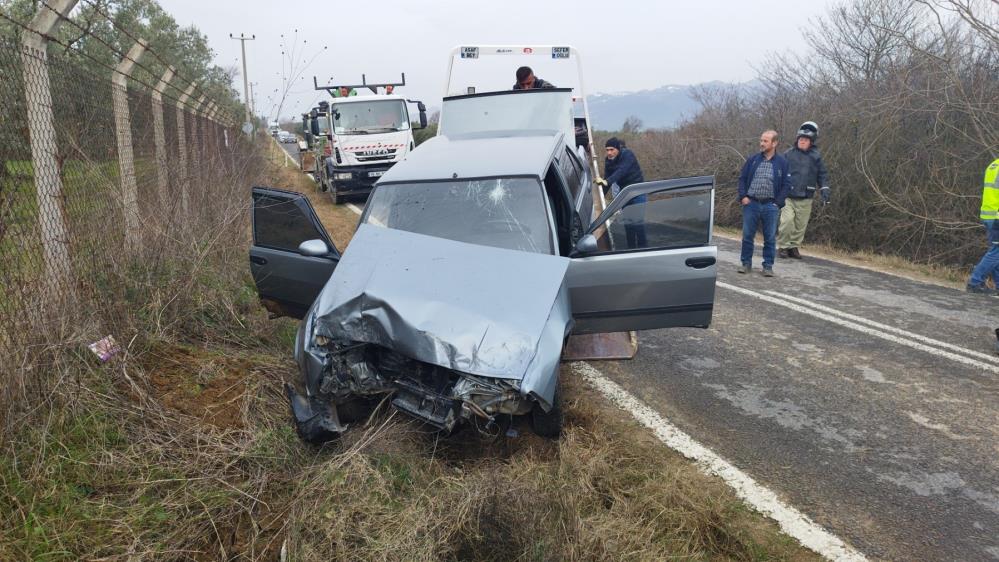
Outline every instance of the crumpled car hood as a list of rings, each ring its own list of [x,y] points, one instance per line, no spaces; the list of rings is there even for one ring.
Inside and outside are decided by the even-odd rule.
[[[381,345],[417,360],[473,375],[521,380],[521,393],[532,393],[549,403],[553,394],[562,344],[571,327],[571,313],[565,277],[569,262],[568,258],[475,245],[370,225],[362,223],[313,308],[315,333],[329,338],[344,339]]]

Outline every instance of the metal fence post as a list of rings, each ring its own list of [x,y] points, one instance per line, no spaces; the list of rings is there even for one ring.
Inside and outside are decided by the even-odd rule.
[[[192,110],[193,123],[191,136],[193,147],[191,162],[192,169],[200,173],[202,162],[202,153],[204,149],[203,135],[204,127],[202,122],[201,115],[207,96],[203,93],[193,105]]]
[[[162,75],[152,93],[152,99],[154,134],[157,168],[158,186],[160,198],[161,209],[167,209],[169,201],[169,190],[168,161],[166,147],[162,98],[163,92],[175,74],[175,70],[171,65]]]
[[[177,127],[180,181],[179,180],[182,213],[186,216],[189,212],[189,175],[187,146],[185,132],[185,123],[186,119],[184,107],[197,85],[192,82],[186,89],[178,100],[176,105],[177,109]]]
[[[204,148],[203,135],[204,126],[200,118],[201,109],[204,105],[207,96],[203,94],[190,106],[191,126],[188,137],[188,143],[190,152],[189,163],[189,197],[194,203],[191,212],[185,216],[190,219],[197,215],[200,219],[203,208],[204,174],[202,169]]]
[[[57,156],[58,145],[54,120],[47,57],[47,37],[76,4],[78,0],[50,0],[49,4],[44,3],[21,37],[24,88],[33,172],[38,210],[38,219],[43,248],[48,296],[54,299],[73,290],[71,283],[72,273],[68,244],[69,238],[63,207],[63,188]]]
[[[134,65],[145,51],[147,45],[140,39],[130,49],[123,60],[118,63],[112,76],[112,93],[121,182],[122,198],[125,220],[126,238],[132,248],[136,247],[139,242],[140,220],[132,143],[131,126],[127,90],[127,80]]]

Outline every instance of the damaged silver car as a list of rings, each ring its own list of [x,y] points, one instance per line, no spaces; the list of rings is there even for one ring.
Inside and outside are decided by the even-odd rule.
[[[714,178],[698,177],[648,182],[627,187],[593,220],[589,171],[573,148],[572,130],[511,130],[483,134],[458,132],[443,134],[424,143],[382,177],[371,194],[355,234],[343,256],[336,250],[305,196],[268,187],[253,189],[253,245],[250,251],[251,269],[262,301],[272,313],[302,318],[294,353],[303,378],[304,393],[287,388],[299,435],[317,443],[340,435],[351,421],[362,419],[378,401],[387,397],[393,407],[446,432],[466,423],[492,435],[509,416],[529,415],[535,433],[555,438],[562,428],[558,375],[563,346],[570,335],[686,326],[708,327],[714,300],[716,248],[711,245]]]

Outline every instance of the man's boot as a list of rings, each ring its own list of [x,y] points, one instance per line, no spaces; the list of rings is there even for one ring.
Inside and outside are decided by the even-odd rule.
[[[802,259],[799,249],[796,246],[795,248],[791,248],[787,250],[788,256],[789,257],[793,259]]]
[[[782,248],[778,250],[778,257],[781,258],[785,258],[785,259],[789,257],[789,250],[784,248]]]

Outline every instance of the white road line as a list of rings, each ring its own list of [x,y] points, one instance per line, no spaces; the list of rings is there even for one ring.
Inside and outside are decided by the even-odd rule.
[[[346,207],[358,215],[362,215],[362,209],[359,208],[355,205],[351,203],[346,203]]]
[[[629,413],[641,424],[652,431],[664,444],[697,463],[704,472],[719,477],[729,485],[741,499],[758,511],[776,521],[783,532],[799,541],[802,545],[831,560],[838,561],[865,561],[865,556],[834,535],[822,528],[801,512],[781,501],[774,492],[758,483],[749,476],[695,440],[640,401],[588,363],[577,362],[572,364],[573,370],[616,406]]]
[[[941,348],[947,349],[986,361],[999,364],[999,357],[975,351],[898,328],[844,312],[800,298],[774,291],[765,291],[765,293],[828,313],[882,330],[913,339]]]
[[[999,366],[979,361],[965,356],[950,352],[901,337],[829,314],[790,302],[780,298],[755,292],[751,290],[718,281],[717,286],[730,290],[802,313],[863,333],[870,335],[901,345],[922,351],[960,363],[994,373],[999,375]]]

